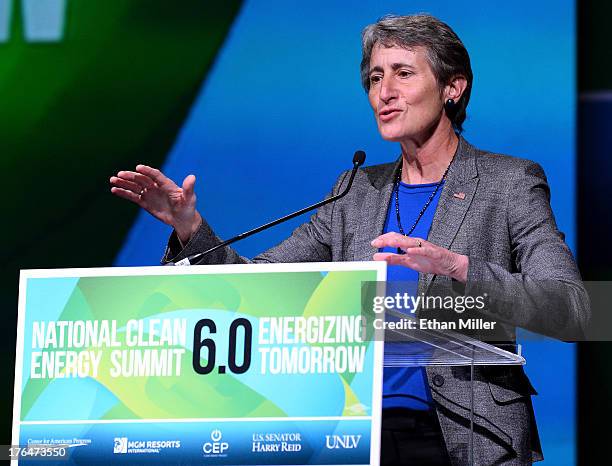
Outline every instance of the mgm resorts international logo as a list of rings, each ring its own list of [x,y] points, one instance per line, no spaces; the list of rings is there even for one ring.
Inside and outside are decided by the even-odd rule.
[[[181,447],[181,443],[180,440],[130,440],[126,437],[115,437],[113,451],[114,454],[124,454],[135,453],[139,454],[146,453],[159,453],[163,450],[168,449],[176,449]]]
[[[113,453],[118,454],[123,453],[127,453],[128,443],[128,438],[126,437],[118,437],[114,438],[114,446]]]
[[[360,435],[326,435],[326,441],[325,445],[327,449],[357,449],[362,436]]]
[[[222,442],[222,432],[218,429],[216,429],[211,432],[210,437],[211,441],[203,444],[202,449],[205,457],[223,457],[228,456],[226,452],[229,448],[229,442]]]

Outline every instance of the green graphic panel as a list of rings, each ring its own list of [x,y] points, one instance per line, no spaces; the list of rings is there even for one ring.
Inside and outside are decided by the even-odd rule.
[[[371,389],[373,365],[373,343],[353,343],[356,348],[363,347],[366,363],[361,372],[271,374],[269,369],[265,376],[258,351],[262,344],[258,339],[260,319],[291,317],[318,319],[339,316],[353,317],[361,315],[361,283],[376,279],[376,271],[332,271],[324,274],[319,271],[222,274],[81,277],[73,286],[74,278],[29,278],[26,304],[21,412],[21,420],[54,419],[154,419],[280,417],[315,415],[363,416],[371,412]],[[195,324],[202,319],[211,319],[217,328],[206,337],[214,340],[217,354],[215,367],[227,366],[228,328],[237,319],[249,319],[253,330],[252,365],[245,374],[214,370],[205,375],[197,374],[192,365],[195,338],[199,343],[204,333],[194,335]],[[82,377],[64,377],[67,370],[62,368],[62,376],[31,378],[32,371],[40,375],[40,366],[33,370],[33,351],[54,355],[61,351],[99,355],[98,371]],[[61,338],[58,331],[49,333],[50,323],[75,323],[90,321],[111,327],[109,341],[116,342],[81,347],[66,335],[78,335],[68,329]],[[139,358],[150,350],[168,355],[168,365],[174,372],[161,375],[125,375],[135,367],[130,358]],[[184,341],[177,340],[154,346],[150,339],[157,341],[165,334],[158,325],[154,335],[149,334],[150,322],[176,322],[185,321]],[[295,348],[325,346],[322,340],[298,344]],[[74,287],[67,300],[53,296],[53,289],[63,296],[70,285]],[[74,412],[66,413],[64,405],[73,397]],[[206,367],[209,352],[201,352],[200,364]],[[135,346],[135,322],[142,326]],[[175,359],[170,355],[174,349],[182,353]],[[47,346],[39,344],[41,340],[55,342]],[[343,343],[331,343],[327,348],[336,348]],[[245,345],[235,349],[241,355]],[[121,376],[112,373],[122,367]],[[38,333],[36,329],[45,324],[44,330]],[[55,406],[47,404],[53,398]]]
[[[161,166],[186,117],[196,95],[241,6],[241,1],[208,2],[199,0],[186,0],[176,3],[159,0],[67,0],[60,40],[37,42],[26,39],[22,1],[12,0],[12,15],[0,19],[5,25],[5,35],[0,43],[0,137],[2,144],[0,163],[6,193],[10,193],[10,202],[4,203],[1,239],[0,304],[7,312],[2,341],[4,346],[2,365],[7,373],[12,373],[19,268],[77,267],[111,265],[127,234],[138,209],[113,197],[108,191],[108,178],[118,170],[132,167],[141,162]],[[12,388],[10,381],[6,386],[0,414],[6,421],[0,429],[0,434],[9,444]]]

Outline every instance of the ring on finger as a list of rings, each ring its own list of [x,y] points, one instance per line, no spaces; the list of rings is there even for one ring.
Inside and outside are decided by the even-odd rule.
[[[418,248],[422,247],[422,243],[420,239],[419,241],[417,238],[417,247],[420,247]]]

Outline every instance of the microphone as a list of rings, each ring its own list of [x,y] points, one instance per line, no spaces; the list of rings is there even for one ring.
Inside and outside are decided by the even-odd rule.
[[[358,169],[365,162],[366,156],[365,151],[359,150],[354,153],[353,160],[353,168],[347,186],[344,191],[336,195],[312,205],[304,208],[241,234],[222,242],[211,248],[203,252],[194,254],[176,262],[168,262],[164,265],[172,266],[174,265],[179,266],[196,265],[200,263],[205,256],[217,250],[284,222],[293,218],[337,200],[345,196],[351,188]]]

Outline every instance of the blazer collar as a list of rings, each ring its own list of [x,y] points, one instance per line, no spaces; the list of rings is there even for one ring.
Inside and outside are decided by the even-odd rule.
[[[459,136],[459,141],[452,164],[447,175],[447,185],[451,182],[460,182],[469,180],[477,177],[478,173],[476,163],[476,157],[478,150],[470,144],[461,136]],[[392,189],[402,163],[401,155],[394,164],[388,164],[382,172],[375,178],[371,180],[373,187],[379,191],[388,189],[389,184]]]

